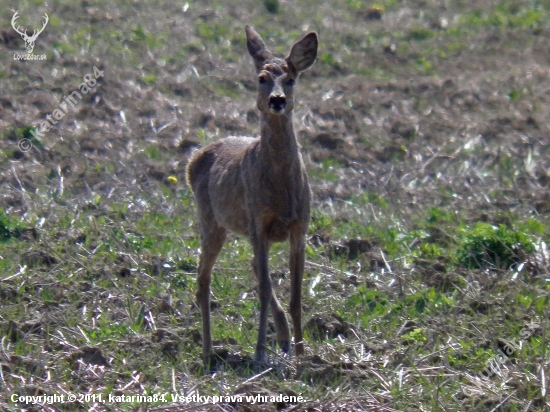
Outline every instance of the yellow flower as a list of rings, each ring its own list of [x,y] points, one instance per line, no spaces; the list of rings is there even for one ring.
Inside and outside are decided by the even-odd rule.
[[[178,181],[177,177],[173,176],[168,176],[166,180],[168,181],[166,182],[173,184],[177,184],[178,182]]]

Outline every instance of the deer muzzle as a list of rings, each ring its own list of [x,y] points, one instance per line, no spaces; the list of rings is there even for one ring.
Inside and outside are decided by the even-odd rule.
[[[286,102],[286,97],[283,95],[272,95],[269,99],[269,104],[270,112],[274,114],[280,114],[284,113]]]

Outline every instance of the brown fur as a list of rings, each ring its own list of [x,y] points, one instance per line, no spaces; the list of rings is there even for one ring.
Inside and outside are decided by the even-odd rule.
[[[194,192],[198,208],[201,240],[201,253],[198,271],[198,288],[197,297],[203,321],[203,356],[208,359],[212,352],[210,325],[210,288],[212,268],[225,240],[227,230],[246,236],[251,240],[254,252],[253,267],[259,283],[260,308],[260,321],[255,360],[265,363],[268,306],[273,310],[278,343],[286,353],[290,348],[290,333],[286,316],[273,291],[268,269],[268,251],[272,243],[290,240],[290,264],[291,286],[290,311],[294,329],[294,339],[297,355],[303,354],[301,319],[301,288],[304,266],[305,238],[310,218],[310,188],[292,124],[293,84],[299,73],[312,65],[317,54],[317,35],[310,33],[293,45],[289,56],[285,59],[274,57],[258,34],[247,25],[246,32],[248,49],[259,75],[257,106],[261,113],[261,135],[259,139],[248,137],[230,137],[213,143],[196,152],[188,164],[188,181]]]

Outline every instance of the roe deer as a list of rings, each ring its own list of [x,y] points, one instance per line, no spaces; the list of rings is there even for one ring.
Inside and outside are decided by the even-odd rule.
[[[259,331],[254,360],[260,364],[266,364],[266,338],[269,304],[272,309],[278,344],[286,354],[290,349],[290,333],[286,316],[273,291],[268,269],[268,251],[272,243],[290,240],[290,262],[291,292],[289,309],[293,324],[296,355],[303,355],[301,319],[301,290],[304,267],[305,239],[310,219],[310,189],[305,168],[293,128],[292,118],[294,85],[299,73],[310,67],[316,59],[318,42],[316,33],[311,32],[293,45],[289,54],[285,59],[273,56],[259,35],[251,27],[245,26],[247,48],[253,59],[258,76],[257,108],[261,111],[261,138],[243,137],[229,137],[213,143],[197,151],[190,160],[187,170],[187,180],[194,193],[198,205],[201,249],[198,271],[198,285],[197,298],[202,318],[202,348],[205,361],[209,362],[212,351],[210,316],[210,288],[212,268],[225,240],[228,231],[247,236],[253,247],[254,256],[252,265],[259,283],[260,312]]]

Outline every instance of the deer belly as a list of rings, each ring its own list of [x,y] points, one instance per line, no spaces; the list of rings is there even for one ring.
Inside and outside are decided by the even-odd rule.
[[[269,241],[274,242],[282,242],[288,239],[290,228],[290,222],[287,220],[285,221],[278,218],[273,218],[266,223],[263,228],[266,235]]]
[[[222,208],[217,208],[215,211],[215,217],[217,222],[223,227],[232,232],[236,234],[244,235],[249,236],[249,222],[248,222],[246,210],[242,207],[233,203],[227,202],[232,207],[228,209]]]

